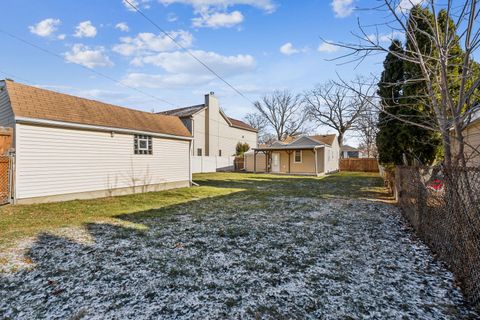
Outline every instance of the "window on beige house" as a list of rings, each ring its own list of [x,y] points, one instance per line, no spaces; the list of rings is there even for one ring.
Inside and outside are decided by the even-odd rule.
[[[219,156],[222,156],[222,150],[220,148],[219,152]]]
[[[202,156],[202,148],[197,148],[197,156]]]
[[[300,150],[295,150],[294,155],[294,162],[297,163],[301,163],[302,161],[302,151]]]

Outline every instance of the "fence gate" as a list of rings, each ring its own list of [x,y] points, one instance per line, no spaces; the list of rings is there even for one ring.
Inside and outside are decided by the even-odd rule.
[[[12,182],[13,173],[12,175],[13,163],[13,157],[9,156],[0,156],[0,205],[10,203],[12,196]]]

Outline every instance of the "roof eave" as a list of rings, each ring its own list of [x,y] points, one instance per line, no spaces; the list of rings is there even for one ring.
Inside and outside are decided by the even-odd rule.
[[[279,148],[274,147],[256,148],[252,148],[252,150],[257,151],[278,151],[297,150],[312,150],[322,148],[326,146],[324,145],[317,145],[315,146],[293,146],[277,147]]]
[[[15,122],[20,124],[24,123],[25,124],[42,125],[46,126],[66,128],[86,130],[108,132],[115,132],[129,134],[133,134],[150,135],[156,137],[190,141],[193,140],[193,136],[185,136],[156,132],[146,131],[131,129],[111,127],[95,125],[84,124],[44,119],[24,117],[15,116]]]

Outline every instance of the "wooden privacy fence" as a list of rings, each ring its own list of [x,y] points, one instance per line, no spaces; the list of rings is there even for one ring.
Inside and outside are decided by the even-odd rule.
[[[8,156],[0,156],[0,204],[5,204],[10,202],[11,198],[12,175],[12,166],[13,162],[12,157]]]
[[[377,159],[375,158],[347,158],[345,159],[340,159],[340,171],[348,171],[369,172],[379,172],[379,168]]]
[[[8,128],[0,127],[0,155],[6,155],[11,148],[12,146],[13,136],[13,132],[12,128]]]
[[[245,160],[244,156],[239,156],[234,159],[234,171],[241,171],[245,169]]]

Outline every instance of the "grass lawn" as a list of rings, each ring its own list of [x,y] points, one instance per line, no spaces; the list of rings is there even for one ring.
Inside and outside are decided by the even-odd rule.
[[[165,191],[114,197],[88,200],[79,200],[64,202],[30,205],[13,205],[0,208],[0,249],[14,245],[15,241],[34,236],[44,232],[54,232],[57,228],[74,227],[80,227],[89,223],[99,222],[126,225],[126,222],[118,217],[139,212],[145,213],[153,209],[154,214],[163,214],[167,212],[161,208],[210,197],[227,195],[240,190],[231,188],[218,188],[205,186],[198,188],[183,188]],[[134,224],[127,225],[134,228]]]
[[[478,315],[466,306],[450,272],[434,259],[427,247],[413,237],[403,223],[397,208],[386,202],[389,198],[378,174],[340,173],[318,178],[310,177],[216,173],[194,175],[199,187],[103,199],[38,205],[2,207],[0,213],[0,230],[3,246],[0,259],[0,319],[26,319],[47,318],[72,319],[332,319],[478,319]]]
[[[211,174],[200,174],[194,175],[194,179],[201,187],[185,188],[149,193],[89,200],[82,200],[34,205],[3,206],[0,211],[0,251],[15,244],[15,241],[34,236],[44,232],[55,232],[57,228],[74,227],[80,227],[85,224],[96,222],[119,224],[127,225],[125,220],[116,217],[137,213],[156,215],[170,213],[165,208],[175,205],[205,198],[223,196],[241,191],[246,192],[251,196],[258,197],[265,197],[272,194],[283,195],[330,197],[362,197],[385,198],[386,194],[381,181],[377,174],[359,173],[342,173],[320,178],[292,176],[259,175],[238,173],[215,173]],[[142,228],[142,226],[131,223],[127,226]],[[303,188],[291,188],[292,182]],[[321,178],[322,184],[317,183]]]

